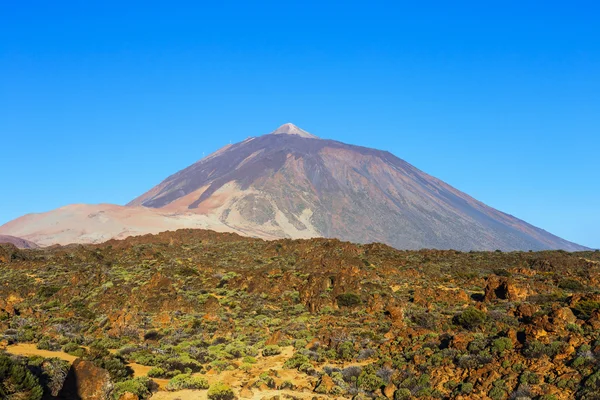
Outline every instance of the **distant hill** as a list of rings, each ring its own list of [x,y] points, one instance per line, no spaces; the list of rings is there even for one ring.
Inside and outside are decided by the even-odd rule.
[[[388,152],[321,139],[292,124],[285,124],[270,134],[254,137],[225,147],[171,176],[124,207],[111,205],[73,205],[42,214],[28,215],[0,227],[0,232],[30,239],[42,244],[80,242],[97,242],[144,233],[153,233],[180,228],[201,228],[235,232],[245,235],[266,238],[296,238],[329,237],[360,243],[381,242],[400,249],[517,250],[563,249],[573,251],[586,249],[484,204],[418,169]]]
[[[34,242],[17,237],[8,235],[0,235],[0,243],[9,243],[14,245],[19,248],[26,249],[32,249],[40,247],[35,243]]]

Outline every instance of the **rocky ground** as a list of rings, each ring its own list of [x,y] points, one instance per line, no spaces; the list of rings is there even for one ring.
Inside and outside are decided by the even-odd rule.
[[[183,230],[91,245],[79,245],[22,251],[11,245],[0,245],[0,348],[0,398],[162,399],[207,398],[215,400],[238,398],[378,397],[397,400],[414,398],[435,399],[600,399],[600,252],[515,252],[399,251],[380,244],[358,245],[325,239],[266,241],[200,230]]]

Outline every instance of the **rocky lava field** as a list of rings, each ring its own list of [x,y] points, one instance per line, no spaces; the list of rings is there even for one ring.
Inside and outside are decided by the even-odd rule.
[[[181,230],[92,245],[75,245],[26,250],[10,245],[0,245],[0,398],[15,399],[177,399],[290,398],[471,399],[600,399],[600,252],[462,252],[450,250],[399,251],[382,244],[357,245],[332,239],[285,240],[269,241],[201,230]]]

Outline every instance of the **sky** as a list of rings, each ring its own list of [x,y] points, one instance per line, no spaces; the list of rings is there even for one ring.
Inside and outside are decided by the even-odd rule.
[[[27,213],[42,212],[73,203],[126,203],[169,176],[226,144],[270,132],[288,121],[320,137],[386,150],[489,205],[579,244],[600,249],[600,40],[600,3],[591,1],[416,1],[169,1],[22,1],[0,1],[0,224]]]

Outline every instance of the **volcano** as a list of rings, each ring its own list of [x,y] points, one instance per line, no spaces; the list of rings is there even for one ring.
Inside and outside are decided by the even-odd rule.
[[[516,250],[564,249],[570,251],[583,250],[587,248],[560,238],[517,218],[490,207],[413,166],[388,152],[322,139],[288,122],[271,133],[226,146],[169,177],[125,206],[104,205],[90,206],[84,205],[68,206],[48,213],[28,215],[0,227],[0,233],[14,235],[42,244],[77,242],[96,242],[138,234],[193,227],[235,232],[268,239],[326,237],[361,243],[381,242],[399,249]]]

